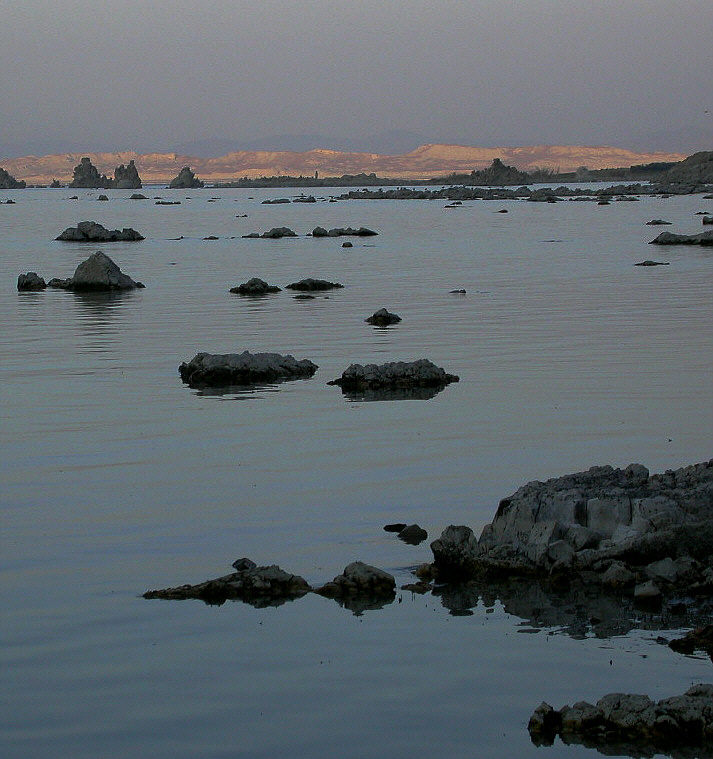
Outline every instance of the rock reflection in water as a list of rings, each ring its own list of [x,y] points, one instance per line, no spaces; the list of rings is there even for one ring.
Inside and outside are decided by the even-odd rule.
[[[453,615],[468,615],[481,602],[487,609],[499,601],[507,613],[518,617],[532,628],[555,628],[557,633],[568,635],[576,639],[593,636],[600,638],[623,635],[635,629],[657,630],[693,627],[710,621],[711,609],[698,607],[693,609],[680,602],[666,603],[655,611],[645,611],[635,605],[632,597],[612,592],[603,592],[600,587],[575,581],[567,587],[555,588],[534,578],[520,578],[491,583],[478,581],[437,586],[433,590],[433,595],[439,597],[443,606]]]
[[[428,400],[432,398],[443,390],[444,386],[400,388],[378,388],[359,390],[350,390],[342,388],[342,393],[346,400],[353,402],[388,401],[405,400]]]

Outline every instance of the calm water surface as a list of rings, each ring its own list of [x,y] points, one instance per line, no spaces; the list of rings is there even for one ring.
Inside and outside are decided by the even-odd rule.
[[[4,191],[16,204],[0,206],[0,318],[3,324],[1,473],[2,755],[8,757],[273,757],[279,754],[321,757],[533,756],[581,757],[592,753],[578,746],[532,747],[525,723],[541,700],[560,705],[618,690],[668,697],[711,677],[709,660],[677,655],[655,642],[657,621],[635,614],[621,635],[567,634],[565,617],[538,625],[510,599],[476,598],[454,605],[443,597],[400,592],[393,604],[357,615],[324,598],[310,596],[277,608],[142,600],[144,590],[218,577],[240,556],[279,565],[317,584],[330,579],[354,559],[373,563],[409,583],[413,566],[432,558],[427,543],[409,547],[381,529],[389,521],[419,522],[433,539],[449,524],[469,524],[477,533],[492,519],[498,501],[525,483],[607,463],[621,467],[637,460],[656,472],[708,459],[713,448],[713,250],[692,247],[658,248],[646,244],[661,230],[644,222],[664,217],[681,233],[700,232],[700,210],[713,210],[701,195],[614,203],[471,202],[452,210],[439,201],[357,201],[269,206],[259,201],[298,191],[147,189],[148,201],[129,201],[130,192],[109,191],[110,202],[98,202],[98,192],[59,190]],[[199,351],[238,352],[245,350],[286,352],[319,364],[315,378],[245,393],[201,394],[182,385],[176,367]],[[101,246],[144,290],[122,295],[78,295],[61,291],[17,293],[16,278],[22,271],[66,278],[97,247],[53,241],[63,229],[85,219],[141,231],[146,241]],[[353,402],[327,384],[350,364],[422,358],[427,357],[462,378],[428,401]],[[261,299],[242,299],[227,290],[255,275],[281,286],[308,276],[342,282],[346,287],[310,301],[295,300],[289,290]],[[344,250],[341,239],[305,237],[316,226],[369,226],[380,233]],[[363,320],[381,306],[403,316],[399,326],[376,330]],[[250,241],[240,235],[289,225],[300,238]],[[632,264],[650,257],[671,265],[645,269]],[[154,195],[182,201],[176,206],[155,206]]]

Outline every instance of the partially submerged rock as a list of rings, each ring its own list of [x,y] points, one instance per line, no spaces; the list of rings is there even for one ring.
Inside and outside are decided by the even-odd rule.
[[[265,239],[280,239],[284,237],[295,237],[298,235],[293,230],[287,227],[275,227],[261,234],[256,232],[241,236],[246,239],[256,239],[260,238]]]
[[[200,599],[207,604],[218,605],[228,600],[241,600],[257,607],[275,606],[301,597],[310,591],[311,587],[302,577],[288,573],[276,565],[264,566],[257,566],[249,560],[243,559],[236,572],[228,575],[194,585],[185,585],[157,590],[147,591],[142,598],[172,600]]]
[[[35,272],[28,272],[25,274],[21,274],[18,276],[17,287],[18,291],[36,291],[44,289],[47,287],[46,281]]]
[[[660,219],[654,219],[647,222],[646,225],[670,225],[673,223]]]
[[[359,561],[348,564],[341,575],[336,576],[333,580],[315,591],[317,593],[328,598],[341,599],[364,596],[370,599],[393,600],[396,586],[394,577],[385,571]]]
[[[401,317],[394,313],[389,312],[386,308],[380,308],[364,321],[376,326],[389,326],[398,323],[402,321]]]
[[[662,266],[669,265],[669,262],[660,262],[652,260],[645,260],[634,265],[636,266],[647,267]]]
[[[713,245],[713,231],[708,231],[697,234],[689,235],[683,235],[667,232],[663,232],[648,244],[667,245],[699,245],[706,246]]]
[[[327,230],[324,228],[319,226],[313,229],[312,234],[313,237],[329,237],[352,236],[377,236],[379,233],[373,230],[363,227],[357,229],[349,227],[345,228],[334,228]]]
[[[321,279],[307,278],[287,285],[285,288],[300,291],[322,291],[332,289],[340,289],[344,287],[342,284]]]
[[[281,288],[274,285],[270,285],[265,281],[259,278],[251,278],[250,280],[230,289],[230,292],[236,294],[253,296],[256,295],[263,295],[269,293],[281,292]]]
[[[61,241],[99,243],[104,242],[129,241],[140,241],[145,239],[142,235],[132,228],[125,228],[121,230],[108,230],[100,224],[94,221],[82,221],[75,227],[70,227],[66,229],[55,239]]]
[[[48,282],[48,287],[77,291],[103,291],[130,290],[138,288],[144,288],[144,284],[134,280],[129,276],[123,273],[115,262],[101,251],[97,251],[77,266],[73,277],[63,280],[55,278]]]
[[[427,539],[428,535],[427,531],[422,528],[417,524],[412,524],[403,527],[398,534],[398,538],[404,542],[411,545],[418,545]]]
[[[179,373],[183,382],[194,388],[211,387],[222,387],[234,385],[248,385],[306,378],[311,377],[317,370],[317,365],[307,359],[297,360],[290,355],[281,355],[277,353],[252,353],[245,351],[239,354],[212,354],[201,352],[188,362],[182,363],[179,367]]]
[[[637,756],[650,756],[675,750],[677,755],[686,756],[685,749],[706,746],[706,757],[713,746],[713,684],[700,684],[692,687],[683,695],[666,698],[656,702],[644,695],[611,693],[603,697],[594,705],[584,701],[555,710],[544,701],[535,711],[527,724],[531,739],[536,745],[551,745],[558,734],[565,743],[579,743],[596,748],[606,754],[629,754]],[[690,756],[700,755],[694,751]]]
[[[427,359],[421,359],[411,362],[389,362],[380,365],[374,364],[352,364],[344,371],[340,377],[327,383],[331,385],[338,385],[344,390],[362,390],[368,388],[406,388],[443,387],[450,383],[459,381],[459,377],[448,373]]]

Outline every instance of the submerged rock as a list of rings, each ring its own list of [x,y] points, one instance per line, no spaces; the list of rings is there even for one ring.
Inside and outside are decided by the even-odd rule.
[[[66,229],[55,239],[59,241],[98,243],[106,242],[127,241],[140,241],[145,239],[142,235],[132,228],[125,228],[121,230],[108,230],[100,224],[94,221],[82,221],[75,227],[70,227]]]
[[[361,390],[369,388],[399,388],[442,387],[450,383],[460,381],[458,376],[446,373],[444,369],[437,366],[427,359],[421,359],[411,362],[389,362],[380,365],[372,364],[363,365],[359,364],[352,364],[342,373],[341,377],[326,383],[332,385],[338,385],[344,390]]]
[[[236,572],[228,575],[194,585],[186,585],[144,592],[143,598],[148,599],[181,600],[198,599],[212,605],[219,605],[228,600],[240,600],[257,607],[275,606],[302,597],[311,590],[311,586],[302,577],[288,573],[276,565],[258,566],[247,558],[235,563],[239,566]]]
[[[336,576],[332,581],[314,591],[325,597],[338,599],[348,597],[365,596],[371,599],[386,599],[393,600],[396,586],[394,577],[385,571],[358,561],[348,564],[341,575]]]
[[[180,365],[179,372],[183,382],[194,388],[258,384],[306,378],[311,377],[318,369],[317,365],[307,359],[297,360],[290,355],[282,355],[275,353],[252,353],[245,351],[239,354],[211,354],[204,352],[196,354],[193,359]]]
[[[287,285],[285,288],[300,291],[322,291],[332,289],[340,289],[344,287],[342,284],[320,279],[307,278]]]
[[[231,294],[232,293],[243,295],[263,295],[269,293],[281,292],[281,288],[274,285],[270,285],[265,281],[259,278],[251,278],[250,280],[230,289]]]
[[[427,539],[428,535],[427,531],[422,528],[417,524],[410,524],[412,525],[405,526],[398,534],[399,539],[408,544],[413,545],[418,545]]]
[[[558,734],[565,743],[581,743],[607,754],[646,756],[674,751],[681,756],[709,756],[713,745],[713,684],[700,684],[692,687],[683,695],[666,698],[656,702],[644,695],[611,693],[603,697],[594,705],[584,701],[555,710],[544,701],[535,711],[527,724],[531,739],[536,745],[551,745]],[[705,753],[685,750],[705,746]]]

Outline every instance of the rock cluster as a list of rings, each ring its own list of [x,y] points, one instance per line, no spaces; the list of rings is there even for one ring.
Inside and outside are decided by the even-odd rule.
[[[122,272],[116,263],[102,252],[98,251],[77,266],[73,277],[65,280],[54,278],[47,283],[47,287],[76,291],[113,291],[130,290],[138,288],[144,288],[143,284],[134,280]]]
[[[368,388],[403,388],[426,387],[442,387],[450,383],[459,381],[459,377],[448,373],[427,359],[420,359],[412,362],[388,362],[380,365],[374,364],[352,364],[344,371],[340,377],[327,383],[331,385],[338,385],[344,390],[360,390]]]
[[[265,281],[259,278],[251,278],[250,280],[230,289],[230,292],[236,294],[253,296],[256,295],[263,295],[269,293],[281,292],[281,288],[275,285],[270,285]]]
[[[287,227],[275,227],[261,234],[256,232],[241,236],[246,239],[280,239],[284,237],[295,237],[298,235],[293,230]]]
[[[344,287],[342,284],[320,279],[308,278],[286,285],[287,290],[288,289],[306,292],[313,291],[322,291],[332,289],[339,289]]]
[[[183,382],[194,388],[213,387],[227,387],[233,385],[248,385],[293,380],[311,377],[318,369],[317,365],[307,359],[297,360],[290,355],[282,355],[275,353],[252,353],[245,351],[239,354],[210,354],[205,352],[199,353],[189,361],[179,365],[179,372]]]
[[[633,751],[635,756],[651,756],[676,750],[676,755],[686,756],[685,748],[707,746],[706,757],[713,744],[713,684],[700,684],[692,687],[682,695],[666,698],[656,702],[644,695],[613,693],[606,695],[594,704],[583,701],[555,710],[545,701],[536,709],[529,721],[528,728],[532,741],[537,745],[551,745],[558,734],[567,743],[578,743],[597,748],[604,754],[628,754]],[[695,751],[691,756],[699,755]]]
[[[188,166],[182,168],[177,176],[170,181],[169,188],[174,189],[179,189],[200,188],[204,187],[204,182],[198,179]]]
[[[75,227],[70,227],[66,229],[55,239],[59,241],[84,242],[93,243],[124,241],[139,241],[145,239],[142,235],[132,228],[125,228],[121,230],[108,230],[100,224],[94,221],[82,221]]]
[[[683,235],[667,232],[663,232],[648,244],[667,245],[697,245],[706,246],[713,245],[713,231],[690,235]]]
[[[652,476],[640,463],[621,469],[603,466],[543,482],[530,482],[500,504],[493,522],[484,527],[479,540],[466,526],[449,526],[432,545],[435,572],[444,579],[493,576],[540,575],[559,580],[577,577],[604,587],[625,589],[639,601],[660,602],[663,597],[683,589],[687,595],[708,598],[713,594],[713,460]]]
[[[6,190],[7,189],[24,189],[26,185],[25,181],[17,180],[4,169],[0,167],[0,189]]]
[[[319,226],[314,228],[311,234],[314,237],[329,237],[352,236],[375,236],[379,234],[376,231],[363,227],[357,229],[349,227],[345,228],[333,228],[328,230]]]

